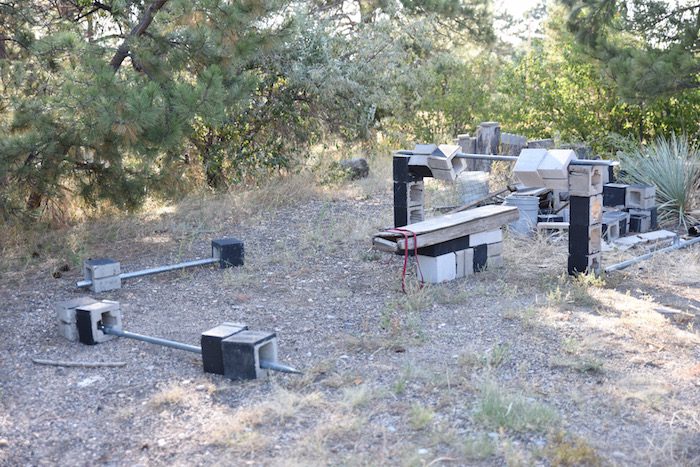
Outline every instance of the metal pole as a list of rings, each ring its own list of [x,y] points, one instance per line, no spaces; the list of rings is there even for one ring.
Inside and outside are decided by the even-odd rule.
[[[632,265],[642,261],[650,258],[654,255],[658,253],[663,253],[672,251],[684,248],[696,243],[700,242],[700,236],[691,240],[657,250],[651,252],[610,266],[605,268],[606,273],[619,270],[624,269]]]
[[[205,258],[207,259],[194,260],[175,264],[141,270],[127,273],[123,273],[119,275],[121,280],[144,276],[156,274],[175,270],[184,269],[191,267],[207,265],[216,263],[220,260],[216,258]],[[92,285],[92,280],[83,280],[76,283],[76,287],[88,287]]]
[[[454,157],[466,159],[473,159],[499,161],[507,161],[514,162],[518,160],[518,156],[500,155],[491,155],[467,153],[457,152]],[[569,163],[573,165],[600,165],[605,166],[618,165],[618,161],[598,160],[576,159]],[[399,150],[394,153],[400,155],[405,155],[407,156],[416,155],[415,153],[409,150]]]
[[[138,340],[154,344],[186,351],[201,354],[202,352],[201,347],[182,343],[170,340],[115,329],[109,326],[102,325],[100,329],[106,334]],[[259,363],[261,368],[281,372],[295,374],[302,374],[302,372],[294,368],[277,362],[273,362],[261,359]]]

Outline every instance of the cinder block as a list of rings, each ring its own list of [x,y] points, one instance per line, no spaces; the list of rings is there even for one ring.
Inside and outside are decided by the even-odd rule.
[[[569,173],[569,190],[570,196],[575,196],[584,197],[598,195],[603,192],[603,178],[601,166],[596,166],[570,165],[568,169]]]
[[[601,251],[602,233],[602,224],[588,225],[590,226],[571,225],[569,229],[569,255],[590,255]]]
[[[120,307],[118,302],[104,300],[104,301],[82,306],[76,307],[76,323],[80,342],[85,344],[92,345],[106,341],[114,338],[115,336],[102,333],[101,325],[106,325],[118,330],[122,330],[122,323]]]
[[[468,249],[464,250],[464,276],[466,277],[470,276],[474,274],[474,251],[473,247]]]
[[[78,307],[97,303],[97,300],[95,300],[90,297],[80,297],[57,303],[54,305],[54,309],[59,322],[75,325],[76,320],[75,313],[75,309]]]
[[[224,369],[224,375],[230,379],[241,380],[262,378],[268,376],[268,370],[261,368],[260,363],[262,359],[271,362],[277,362],[277,342],[275,333],[245,330],[221,340]]]
[[[76,323],[71,324],[63,322],[58,322],[58,330],[59,334],[68,340],[72,342],[76,342],[79,340],[78,329]]]
[[[587,274],[592,273],[596,275],[600,274],[602,266],[601,259],[601,252],[589,255],[569,255],[567,269],[569,275],[576,275],[582,273]]]
[[[655,187],[650,185],[629,185],[626,191],[626,196],[625,205],[627,208],[646,209],[652,208],[656,205],[655,196]]]
[[[620,237],[620,225],[619,221],[614,221],[606,225],[605,221],[602,225],[602,231],[604,239],[609,242]]]
[[[88,259],[83,262],[83,274],[86,280],[92,280],[120,275],[120,264],[119,262],[109,258],[97,258],[95,259]]]
[[[546,155],[540,163],[538,167],[538,172],[540,176],[544,181],[546,186],[550,188],[566,190],[568,185],[568,168],[571,161],[577,158],[575,151],[568,149],[553,149],[548,151]]]
[[[459,158],[454,157],[457,152],[459,152],[460,147],[456,145],[450,145],[444,144],[438,146],[431,154],[427,162],[434,178],[450,181],[454,181],[459,173],[461,173],[466,167],[466,161]]]
[[[202,333],[200,342],[202,351],[203,372],[218,374],[224,375],[224,365],[222,349],[222,341],[230,336],[248,329],[247,325],[236,323],[225,323]]]
[[[411,224],[423,221],[424,219],[424,208],[421,204],[421,206],[412,207],[408,208],[408,223]]]
[[[417,181],[415,182],[394,182],[394,206],[409,207],[419,206],[424,204],[424,181]]]
[[[629,232],[642,233],[648,232],[651,228],[651,215],[630,214],[629,228]]]
[[[514,167],[514,174],[526,187],[544,187],[544,182],[538,171],[538,167],[547,155],[547,150],[542,148],[535,148],[531,149],[527,148],[522,150]]]
[[[589,196],[591,197],[570,196],[569,200],[570,204],[569,219],[570,225],[590,225],[602,223],[602,195]]]
[[[244,264],[244,244],[241,240],[231,237],[227,238],[219,239],[211,241],[212,251],[212,257],[218,259],[221,268],[226,268],[234,266],[240,266]]]
[[[611,183],[603,185],[603,200],[604,206],[615,207],[621,207],[625,206],[627,188],[630,186],[626,184]]]
[[[487,260],[487,268],[490,269],[502,268],[504,265],[503,259],[501,255],[496,255],[494,256],[489,256]]]
[[[472,247],[484,244],[495,243],[502,242],[503,238],[502,230],[500,228],[495,230],[477,233],[469,235],[469,246]]]
[[[491,243],[487,244],[487,254],[489,257],[494,256],[498,256],[502,255],[503,249],[503,244],[502,242],[498,242],[496,243]]]
[[[569,182],[567,178],[561,179],[549,179],[543,178],[544,187],[548,188],[553,190],[568,191],[569,187]]]
[[[92,281],[91,288],[92,292],[99,293],[105,291],[113,290],[121,288],[120,267],[120,263],[109,258],[86,259],[83,264],[83,273],[86,280]]]
[[[417,257],[423,277],[423,280],[428,283],[439,283],[456,279],[456,261],[455,253],[448,253],[440,256],[428,256],[418,255]]]
[[[482,244],[473,248],[473,272],[481,272],[486,268],[488,259],[487,244]]]
[[[448,253],[455,252],[467,249],[469,246],[469,235],[461,237],[425,247],[418,248],[418,254],[421,255],[434,257],[443,255]],[[409,254],[413,252],[410,250]]]
[[[456,261],[456,269],[455,278],[457,279],[465,277],[465,250],[461,250],[454,252]]]

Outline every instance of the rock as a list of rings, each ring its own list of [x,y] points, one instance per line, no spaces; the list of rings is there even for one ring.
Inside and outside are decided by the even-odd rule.
[[[369,174],[369,165],[366,159],[362,158],[354,158],[352,159],[339,161],[339,165],[347,172],[348,176],[351,180],[354,180],[362,178],[366,178]]]

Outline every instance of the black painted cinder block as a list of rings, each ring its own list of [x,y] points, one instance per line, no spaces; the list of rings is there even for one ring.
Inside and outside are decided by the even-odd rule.
[[[621,236],[625,236],[628,232],[628,220],[626,219],[621,219],[619,223],[620,229],[619,227],[620,232],[619,235]]]
[[[234,323],[225,323],[202,333],[200,342],[202,353],[203,368],[204,372],[224,375],[224,369],[222,347],[221,340],[248,329],[246,325]]]
[[[603,202],[604,206],[611,207],[624,206],[626,201],[626,192],[629,185],[621,184],[610,183],[603,186]]]
[[[599,252],[601,248],[602,234],[603,232],[601,223],[589,226],[571,225],[569,228],[569,254],[572,255],[584,256]]]
[[[609,183],[613,183],[617,180],[616,179],[614,171],[614,167],[613,165],[609,165],[608,168],[608,175]]]
[[[426,177],[430,178],[434,177],[430,168],[426,166],[409,166],[409,170],[413,178],[414,176],[414,181],[419,181]]]
[[[658,213],[657,206],[655,206],[649,209],[650,213],[650,229],[654,230],[658,228]]]
[[[602,222],[602,195],[596,195],[588,197],[569,196],[570,210],[570,225],[588,225],[600,223]]]
[[[482,244],[477,246],[473,247],[474,254],[473,255],[473,266],[474,272],[479,272],[483,271],[486,267],[488,258],[487,244]]]
[[[78,330],[79,342],[89,345],[95,345],[96,343],[92,331],[92,322],[90,312],[87,310],[75,309],[76,319],[76,323]]]
[[[408,225],[408,208],[405,206],[398,206],[394,205],[394,227],[402,227]]]
[[[591,273],[599,274],[601,269],[600,258],[600,253],[589,255],[568,255],[567,270],[569,275],[573,275]]]
[[[212,257],[218,258],[220,267],[225,268],[233,266],[239,266],[244,264],[244,244],[241,240],[231,237],[212,241]]]
[[[243,331],[232,336],[222,340],[222,349],[224,368],[224,376],[229,378],[238,380],[243,379],[255,379],[258,375],[258,366],[256,363],[256,352],[259,358],[265,358],[264,347],[269,343],[270,346],[274,346],[275,333],[255,331]],[[276,349],[273,350],[274,355],[273,360],[276,358]]]
[[[394,156],[392,165],[394,182],[400,182],[404,183],[417,181],[421,181],[425,177],[432,177],[432,172],[426,167],[409,166],[408,164],[410,157],[408,156]]]
[[[418,248],[418,254],[423,256],[436,257],[449,253],[464,250],[469,248],[469,237],[468,235],[433,245]],[[404,250],[400,250],[397,254],[403,255],[405,254]],[[411,256],[415,253],[412,248],[409,252]]]

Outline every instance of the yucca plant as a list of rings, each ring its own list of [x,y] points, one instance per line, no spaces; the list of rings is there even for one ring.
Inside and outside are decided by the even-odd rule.
[[[697,221],[688,214],[697,200],[700,181],[700,151],[698,147],[689,143],[686,136],[678,136],[672,135],[669,139],[662,137],[657,138],[652,144],[642,146],[635,150],[618,153],[621,164],[621,178],[628,183],[642,183],[656,186],[656,194],[660,220],[666,221],[677,220],[678,224],[686,228],[688,224]]]

